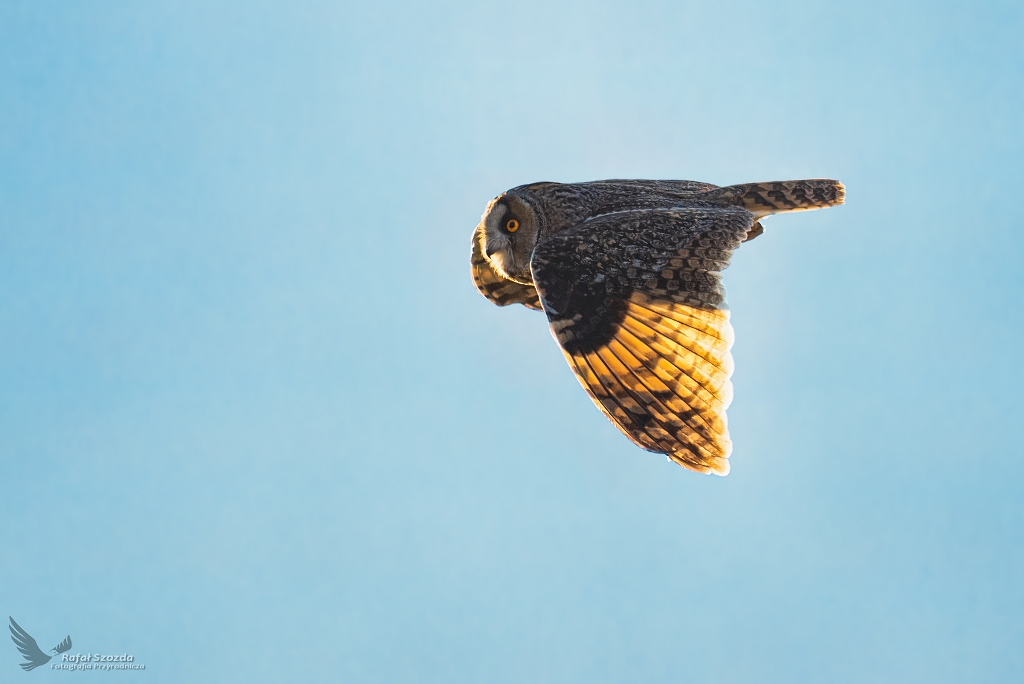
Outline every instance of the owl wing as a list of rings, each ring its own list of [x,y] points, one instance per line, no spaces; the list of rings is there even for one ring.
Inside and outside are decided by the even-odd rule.
[[[752,213],[738,207],[704,209],[667,209],[621,212],[595,218],[544,240],[535,249],[531,264],[533,278],[552,331],[576,377],[603,413],[640,448],[667,454],[676,463],[696,471],[727,475],[730,446],[725,411],[731,401],[732,334],[720,273],[754,224]]]
[[[471,271],[476,289],[486,298],[498,306],[506,306],[510,304],[519,303],[529,308],[537,310],[542,310],[535,287],[521,284],[503,277],[494,270],[484,256],[482,249],[483,234],[479,226],[474,232],[472,242]]]

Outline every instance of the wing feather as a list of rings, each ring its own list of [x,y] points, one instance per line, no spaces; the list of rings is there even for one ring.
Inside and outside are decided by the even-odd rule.
[[[728,374],[732,373],[730,351],[732,345],[731,328],[727,321],[715,321],[719,328],[713,332],[705,330],[698,331],[670,316],[670,314],[681,317],[677,309],[688,308],[684,304],[657,308],[630,306],[626,318],[631,319],[636,330],[646,330],[653,339],[670,339],[674,345],[706,363]],[[727,320],[727,312],[722,312]]]
[[[696,410],[681,397],[669,383],[675,384],[675,380],[672,376],[664,377],[660,376],[649,367],[650,360],[642,359],[635,355],[618,340],[614,338],[607,347],[636,378],[638,382],[642,384],[644,393],[651,396],[651,404],[655,403],[669,410],[665,421],[674,428],[681,429],[686,426],[707,436],[718,427],[704,415]],[[692,403],[698,404],[699,400]]]
[[[627,383],[631,392],[636,396],[644,400],[645,406],[660,427],[669,434],[668,446],[677,441],[685,440],[698,450],[707,458],[715,458],[721,455],[719,447],[715,443],[716,429],[708,424],[705,417],[678,399],[672,390],[650,373],[643,363],[631,355],[614,340],[606,349],[617,357],[622,367],[618,372],[632,375],[636,382]]]
[[[536,288],[530,285],[524,285],[507,279],[497,273],[483,255],[482,246],[482,229],[478,226],[474,232],[472,241],[471,272],[475,286],[479,293],[496,305],[503,306],[518,303],[535,310],[542,310],[537,293]]]
[[[716,416],[727,407],[728,402],[723,400],[721,387],[716,393],[692,377],[686,356],[673,349],[670,342],[658,341],[642,347],[638,344],[633,346],[638,362],[661,381],[689,409],[700,411],[704,421],[713,429],[720,429],[725,426]],[[631,333],[624,327],[620,333],[619,342],[628,343]]]
[[[573,364],[577,377],[595,401],[620,429],[642,448],[663,453],[686,467],[703,472],[727,472],[731,446],[727,426],[726,409],[732,396],[728,371],[708,362],[668,336],[659,335],[654,344],[644,344],[624,326],[608,343],[596,350],[574,356],[582,358],[586,364],[584,374],[579,373],[580,363]],[[728,368],[731,363],[721,363]]]
[[[730,377],[733,371],[733,362],[730,352],[732,340],[723,340],[723,345],[717,349],[712,350],[692,344],[684,334],[670,325],[666,324],[664,318],[647,316],[642,320],[633,315],[628,315],[624,320],[624,328],[631,333],[641,335],[646,333],[646,337],[641,337],[651,348],[661,353],[668,362],[689,375],[694,382],[713,396],[718,396],[722,382]],[[721,326],[731,328],[726,317]]]
[[[589,222],[549,238],[535,249],[532,266],[534,280],[554,335],[580,383],[601,411],[634,443],[647,450],[665,453],[676,463],[693,470],[726,474],[732,445],[728,435],[726,410],[732,399],[732,332],[719,274],[753,225],[753,215],[740,208],[631,212]]]
[[[652,425],[651,416],[622,384],[620,377],[606,365],[598,353],[590,352],[584,355],[587,364],[598,378],[602,403],[617,419],[617,424],[626,426],[628,436],[641,447],[655,451],[664,451],[671,437],[657,424]]]

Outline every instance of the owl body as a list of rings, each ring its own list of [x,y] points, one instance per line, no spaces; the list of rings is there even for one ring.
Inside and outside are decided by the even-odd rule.
[[[732,333],[721,276],[737,246],[763,232],[757,220],[772,213],[820,208],[842,203],[846,192],[838,181],[818,179],[723,187],[691,181],[614,180],[575,184],[539,183],[515,187],[491,201],[474,233],[471,266],[476,288],[498,306],[517,303],[546,312],[551,331],[581,384],[601,411],[634,443],[695,471],[727,474],[730,448],[725,411],[731,399]]]

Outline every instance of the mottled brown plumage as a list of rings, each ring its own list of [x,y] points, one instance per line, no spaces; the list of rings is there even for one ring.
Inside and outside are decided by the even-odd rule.
[[[531,285],[524,285],[507,279],[496,273],[484,256],[482,250],[482,243],[484,239],[483,231],[478,228],[474,233],[471,262],[471,273],[477,290],[488,299],[499,306],[506,306],[510,304],[519,303],[535,310],[542,310],[536,288]]]
[[[575,375],[602,412],[638,446],[656,452],[691,470],[727,474],[730,445],[725,412],[731,400],[732,332],[720,276],[736,247],[764,231],[757,220],[770,214],[831,206],[844,201],[844,187],[836,181],[820,179],[720,187],[688,181],[616,180],[577,184],[539,183],[515,188],[492,200],[473,236],[472,274],[478,291],[497,305],[517,303],[545,311],[552,331]]]

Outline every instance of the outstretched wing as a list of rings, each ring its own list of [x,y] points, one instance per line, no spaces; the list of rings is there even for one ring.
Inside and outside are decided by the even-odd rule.
[[[536,290],[533,286],[525,285],[507,279],[497,273],[491,266],[484,256],[482,249],[482,232],[479,226],[474,232],[472,242],[471,271],[476,289],[486,298],[498,306],[506,306],[510,304],[519,303],[532,309],[542,310]]]
[[[51,657],[40,650],[35,639],[28,634],[13,618],[9,616],[10,623],[9,627],[13,641],[18,649],[23,655],[28,662],[19,664],[24,670],[29,671],[49,661]]]
[[[72,646],[71,638],[68,634],[68,636],[54,648],[57,654],[66,653]]]
[[[719,274],[753,225],[753,215],[740,207],[715,209],[664,209],[622,212],[598,217],[544,240],[535,250],[530,268],[553,333],[579,381],[604,414],[636,444],[650,451],[665,453],[678,464],[693,470],[727,475],[730,446],[725,411],[731,401],[732,333]]]

